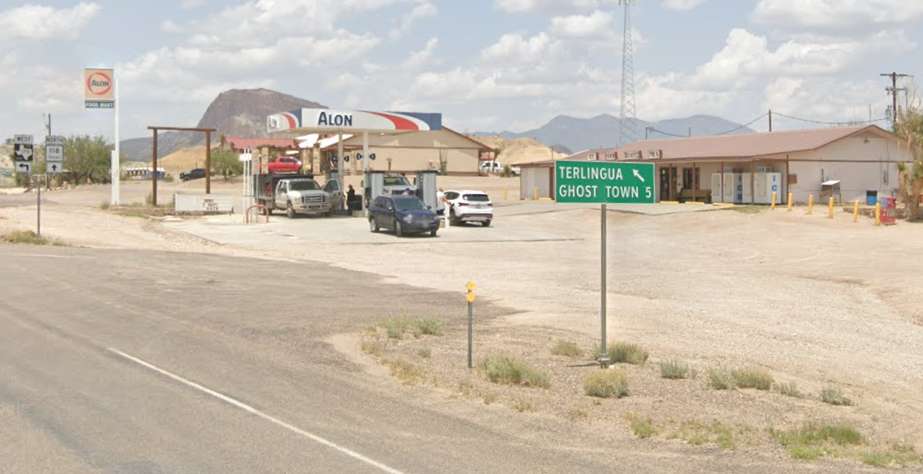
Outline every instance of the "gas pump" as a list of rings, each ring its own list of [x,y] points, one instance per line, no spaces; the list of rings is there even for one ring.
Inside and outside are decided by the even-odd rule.
[[[434,170],[418,171],[416,184],[417,186],[416,194],[423,202],[426,207],[434,212],[437,212],[440,204],[437,197],[438,189],[437,184],[438,172]]]
[[[384,194],[384,181],[385,173],[381,171],[370,171],[366,173],[365,178],[364,190],[366,201],[366,206],[370,206],[373,201],[378,197]]]

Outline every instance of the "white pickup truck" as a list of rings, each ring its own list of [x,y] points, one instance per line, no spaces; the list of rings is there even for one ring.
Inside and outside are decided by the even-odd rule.
[[[282,177],[275,175],[267,175],[265,179],[260,180],[259,200],[269,213],[275,210],[284,210],[289,218],[293,218],[299,215],[329,215],[341,206],[342,194],[323,188],[310,176],[300,176]]]

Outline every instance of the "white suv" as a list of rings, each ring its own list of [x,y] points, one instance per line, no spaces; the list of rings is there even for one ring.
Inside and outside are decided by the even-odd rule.
[[[490,226],[493,219],[493,208],[492,203],[488,195],[483,191],[465,190],[462,191],[450,190],[444,193],[447,206],[449,209],[451,223],[456,224],[466,222],[477,222],[486,227]]]

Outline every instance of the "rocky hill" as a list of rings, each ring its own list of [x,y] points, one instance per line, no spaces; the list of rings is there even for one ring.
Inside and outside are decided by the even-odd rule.
[[[561,151],[562,150],[553,149],[532,138],[506,138],[498,136],[478,136],[477,140],[489,146],[498,150],[497,161],[503,165],[515,165],[523,163],[547,160],[552,158],[557,159],[563,158],[569,154]]]
[[[611,115],[605,114],[586,119],[562,115],[556,117],[540,128],[519,133],[509,132],[496,133],[492,132],[477,133],[476,136],[500,136],[507,139],[520,138],[532,138],[555,147],[563,147],[575,152],[595,148],[620,146],[619,139],[620,119]],[[687,118],[673,119],[656,122],[636,121],[636,127],[643,139],[646,127],[654,128],[649,132],[651,138],[661,138],[678,135],[685,136],[691,131],[693,136],[712,135],[727,132],[734,129],[734,133],[746,133],[754,131],[736,123],[717,117],[705,115],[697,115]]]
[[[217,143],[222,135],[253,137],[266,137],[266,117],[274,113],[302,108],[326,108],[315,102],[270,90],[262,89],[239,90],[235,89],[221,93],[209,106],[196,126],[202,128],[214,128],[218,131],[213,137],[213,143]],[[204,145],[204,134],[198,133],[166,132],[158,136],[158,156],[165,156],[183,148]],[[127,160],[150,161],[152,146],[151,137],[146,137],[121,141],[121,153]]]

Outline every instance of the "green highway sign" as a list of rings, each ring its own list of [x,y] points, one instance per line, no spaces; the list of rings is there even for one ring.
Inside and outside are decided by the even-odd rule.
[[[656,204],[655,171],[655,164],[588,161],[557,161],[556,166],[556,202],[561,203],[633,204]]]

